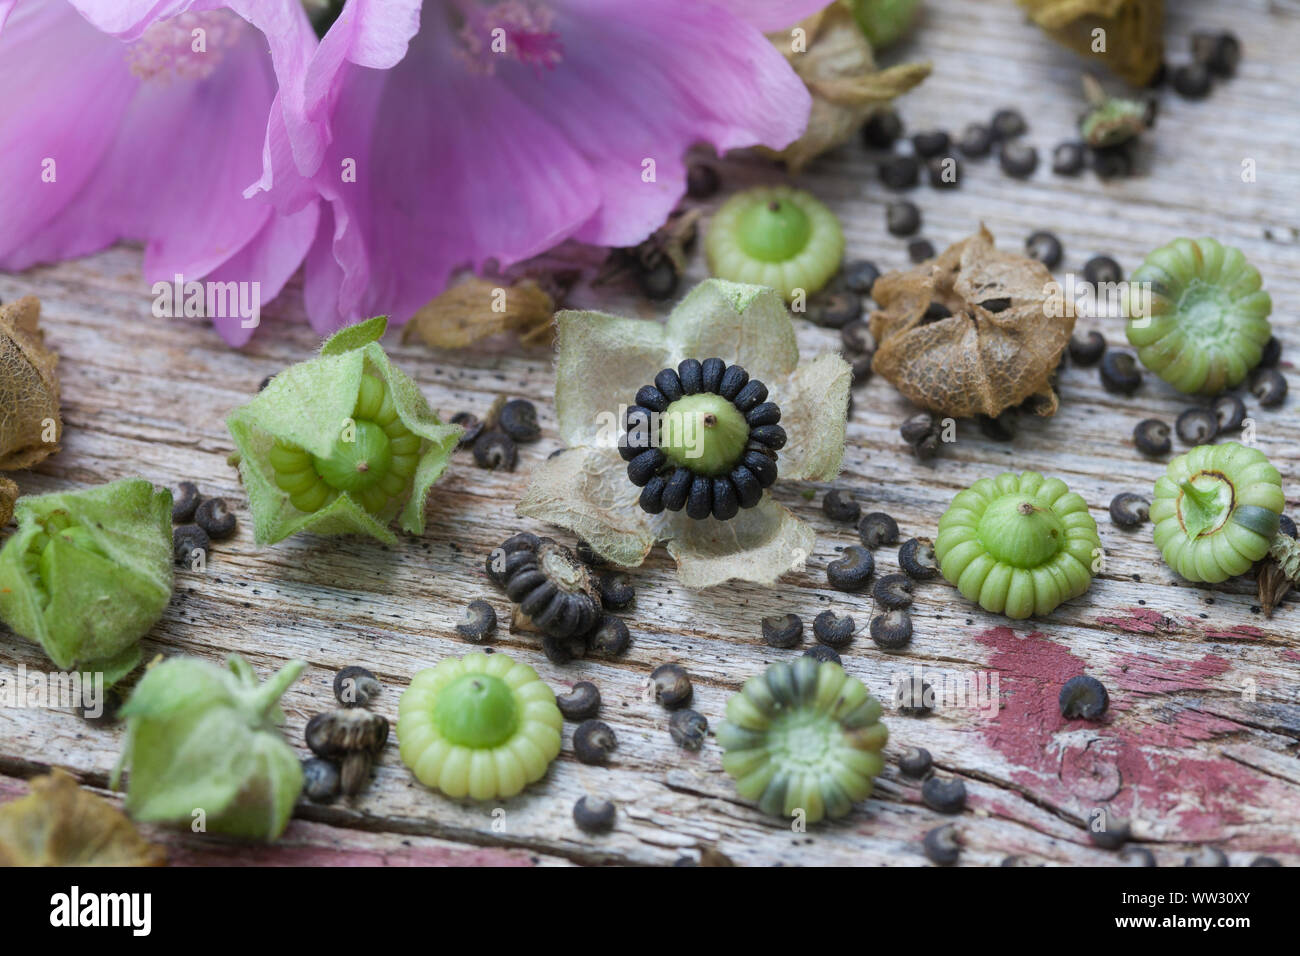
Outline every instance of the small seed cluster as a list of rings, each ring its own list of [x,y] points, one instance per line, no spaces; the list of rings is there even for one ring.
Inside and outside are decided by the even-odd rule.
[[[205,562],[212,541],[223,541],[232,537],[237,529],[237,519],[225,498],[204,498],[195,483],[183,480],[173,493],[172,519],[175,526],[173,530],[173,550],[176,564],[189,567],[200,554]]]
[[[373,673],[364,667],[353,665],[337,671],[333,683],[333,692],[340,707],[314,715],[306,725],[305,740],[314,757],[303,762],[304,792],[309,799],[322,803],[332,802],[340,794],[353,797],[367,786],[374,761],[385,745],[389,734],[389,724],[386,718],[367,709],[383,688]]]
[[[470,412],[460,411],[451,416],[450,421],[465,429],[457,448],[470,449],[477,467],[491,470],[514,471],[518,461],[518,445],[536,442],[542,436],[535,405],[526,399],[509,399],[505,396],[499,396],[485,417],[481,420]]]

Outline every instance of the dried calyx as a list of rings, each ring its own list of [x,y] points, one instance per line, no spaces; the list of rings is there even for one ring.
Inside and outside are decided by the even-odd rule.
[[[44,338],[39,326],[40,303],[36,298],[29,296],[12,303],[0,305],[0,410],[0,471],[30,468],[59,449],[62,426],[59,404],[59,381],[55,373],[57,356],[44,346]]]
[[[1085,143],[1094,148],[1109,148],[1128,142],[1153,125],[1155,117],[1155,100],[1141,101],[1125,98],[1108,96],[1095,78],[1085,74],[1083,81],[1084,94],[1089,106],[1080,118],[1080,130]]]

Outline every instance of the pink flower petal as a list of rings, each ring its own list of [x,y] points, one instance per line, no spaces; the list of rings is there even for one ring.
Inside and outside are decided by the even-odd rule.
[[[765,33],[771,33],[784,30],[826,7],[828,0],[713,0],[718,4],[727,8],[736,16],[744,19]]]

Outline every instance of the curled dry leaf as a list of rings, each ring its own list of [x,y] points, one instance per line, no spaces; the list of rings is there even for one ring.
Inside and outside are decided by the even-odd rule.
[[[846,6],[836,3],[800,22],[791,32],[771,34],[769,38],[782,53],[812,94],[813,103],[806,131],[799,139],[775,155],[786,162],[791,172],[798,173],[811,159],[851,139],[869,116],[924,80],[931,71],[930,63],[904,64],[880,71],[876,68],[871,46]]]
[[[870,330],[879,345],[871,367],[919,407],[951,417],[996,416],[1008,408],[1028,402],[1039,415],[1053,415],[1059,404],[1050,382],[1069,341],[1074,324],[1073,310],[1048,308],[1053,278],[1041,262],[995,249],[992,235],[982,226],[978,233],[948,248],[939,256],[908,271],[889,273],[876,281],[872,293],[880,307],[870,316]],[[940,303],[951,314],[935,321],[925,317],[931,303]]]
[[[49,775],[33,778],[28,795],[0,807],[0,866],[160,866],[166,862],[163,849],[144,840],[124,814],[106,800],[81,789],[74,778],[64,771],[56,770]]]
[[[461,348],[497,334],[514,333],[524,345],[549,343],[552,333],[552,319],[556,306],[554,296],[535,279],[527,278],[511,283],[503,279],[489,279],[471,276],[449,288],[419,309],[403,330],[402,340],[405,344],[416,337],[434,348]]]
[[[15,503],[19,495],[18,486],[8,478],[0,477],[0,528],[6,526],[12,518]]]
[[[1100,60],[1113,72],[1134,86],[1145,86],[1155,75],[1163,61],[1164,0],[1018,0],[1031,19],[1059,42],[1086,56],[1093,56]],[[1098,36],[1105,39],[1104,48],[1098,49]]]
[[[59,449],[62,427],[59,411],[59,382],[55,372],[57,355],[45,347],[39,325],[40,303],[35,297],[27,296],[13,303],[0,305],[0,470],[17,470],[31,467]]]

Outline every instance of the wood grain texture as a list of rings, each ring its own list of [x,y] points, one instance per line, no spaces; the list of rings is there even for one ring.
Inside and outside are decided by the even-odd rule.
[[[775,590],[736,584],[699,594],[681,590],[661,549],[635,576],[639,598],[627,616],[635,641],[625,658],[552,666],[528,637],[499,632],[494,646],[532,664],[557,690],[583,678],[598,684],[620,745],[605,769],[576,762],[567,725],[563,753],[543,782],[497,808],[448,800],[419,786],[388,746],[368,793],[328,807],[303,802],[279,846],[246,848],[190,833],[165,835],[175,863],[671,863],[715,848],[736,864],[922,864],[921,835],[942,822],[893,763],[908,746],[928,747],[941,773],[962,777],[971,795],[960,826],[965,863],[991,865],[1012,854],[1047,863],[1108,864],[1114,855],[1090,846],[1085,825],[1099,806],[1130,818],[1134,837],[1170,865],[1199,843],[1216,843],[1239,865],[1264,852],[1300,864],[1300,609],[1292,603],[1265,620],[1247,579],[1213,590],[1182,583],[1162,564],[1146,530],[1127,534],[1111,526],[1105,508],[1118,491],[1147,491],[1164,466],[1138,456],[1129,437],[1137,420],[1154,415],[1171,421],[1188,402],[1151,377],[1132,400],[1106,394],[1093,370],[1065,368],[1057,417],[1026,422],[1012,444],[994,444],[966,425],[932,468],[914,463],[896,433],[912,408],[881,379],[856,391],[842,486],[896,517],[905,536],[930,534],[952,494],[979,478],[1015,466],[1061,476],[1087,500],[1100,526],[1108,565],[1088,594],[1040,621],[1011,624],[971,606],[942,581],[917,588],[914,641],[905,653],[881,653],[865,635],[872,600],[828,590],[823,569],[856,535],[821,516],[819,484],[811,501],[787,486],[777,497],[819,529],[818,551]],[[1200,104],[1165,94],[1139,177],[1110,183],[1052,176],[1046,152],[1072,133],[1081,63],[1040,36],[1009,2],[929,1],[924,29],[886,62],[932,57],[935,74],[900,105],[910,128],[959,128],[1007,104],[1023,109],[1044,160],[1030,182],[1007,180],[992,160],[968,162],[958,191],[914,190],[927,236],[940,248],[986,223],[1004,248],[1016,248],[1033,229],[1053,228],[1067,247],[1061,274],[1103,251],[1131,271],[1150,249],[1180,235],[1213,235],[1244,250],[1273,294],[1277,331],[1290,352],[1300,351],[1300,172],[1294,161],[1300,73],[1292,48],[1300,20],[1258,4],[1171,3],[1170,50],[1181,59],[1191,28],[1232,27],[1246,49],[1239,75]],[[216,546],[206,573],[179,572],[174,602],[144,645],[145,654],[245,655],[263,676],[295,656],[310,666],[285,699],[287,737],[300,749],[306,719],[329,704],[332,673],[348,663],[369,665],[387,685],[375,709],[394,719],[398,697],[415,670],[469,649],[453,630],[470,598],[485,596],[506,619],[509,603],[483,576],[483,555],[522,524],[512,511],[533,467],[558,445],[551,406],[551,353],[498,343],[460,353],[437,353],[390,338],[387,348],[441,412],[485,411],[498,392],[539,400],[544,433],[512,474],[481,472],[463,454],[433,491],[427,534],[389,549],[364,540],[297,538],[259,551],[246,519],[234,540]],[[26,494],[65,489],[137,474],[171,487],[184,478],[244,506],[223,418],[269,375],[315,350],[296,287],[267,308],[263,327],[243,352],[230,351],[201,321],[153,319],[137,248],[118,247],[80,261],[0,277],[0,298],[39,295],[49,344],[62,356],[65,450],[17,479]],[[712,738],[698,755],[677,749],[667,735],[667,713],[643,694],[651,668],[680,660],[696,679],[696,707],[716,725],[727,696],[771,661],[797,655],[762,644],[760,618],[793,610],[810,621],[826,607],[854,614],[860,627],[844,665],[886,701],[899,674],[997,677],[1000,711],[992,720],[969,708],[945,708],[923,719],[889,712],[889,765],[874,795],[844,820],[800,834],[737,800]],[[102,789],[120,750],[120,730],[91,728],[69,712],[0,708],[0,800],[49,766],[62,766]],[[842,215],[850,254],[903,268],[906,245],[884,231],[885,193],[866,154],[853,145],[815,163],[800,180]],[[1292,400],[1282,411],[1258,413],[1258,444],[1280,468],[1292,513],[1300,501],[1300,438]],[[1061,721],[1055,705],[1060,683],[1084,671],[1108,684],[1112,713],[1099,725]],[[574,828],[570,807],[585,792],[611,797],[620,806],[616,831],[593,839]],[[727,189],[782,179],[777,169],[750,155],[723,164]],[[37,648],[0,629],[0,671],[45,666]],[[578,288],[575,304],[648,315],[659,312],[616,291]],[[838,347],[837,334],[799,323],[805,353]],[[1255,160],[1257,181],[1241,182],[1242,160]],[[1099,325],[1112,342],[1123,338],[1120,322]],[[894,554],[880,551],[880,571],[894,571]]]

